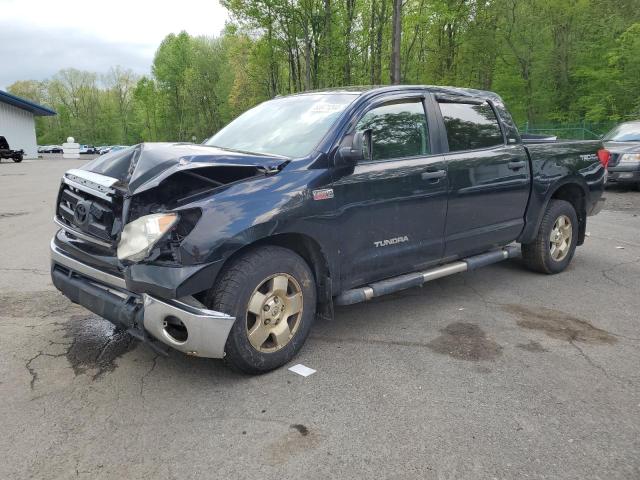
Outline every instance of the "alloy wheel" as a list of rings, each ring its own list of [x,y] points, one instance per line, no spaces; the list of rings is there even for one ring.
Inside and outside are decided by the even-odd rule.
[[[556,220],[550,234],[550,254],[553,260],[558,261],[562,261],[566,257],[570,250],[572,238],[572,225],[570,219],[565,215],[560,215]]]
[[[271,353],[281,349],[289,343],[300,326],[303,309],[303,295],[300,285],[294,277],[285,273],[278,273],[264,280],[253,292],[248,303],[246,319],[246,329],[249,341],[258,352]]]

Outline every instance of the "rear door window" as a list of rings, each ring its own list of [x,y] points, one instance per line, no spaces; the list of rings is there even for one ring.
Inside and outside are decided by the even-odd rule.
[[[444,120],[450,152],[479,149],[488,148],[504,144],[503,135],[493,109],[488,103],[477,104],[463,103],[450,103],[440,102],[440,107]]]
[[[428,138],[428,128],[422,98],[398,103],[386,104],[371,110],[362,117],[356,127],[356,131],[372,130],[372,161],[395,159],[426,155],[430,153]]]

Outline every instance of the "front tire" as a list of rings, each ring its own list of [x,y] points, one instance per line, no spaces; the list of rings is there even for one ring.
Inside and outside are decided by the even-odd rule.
[[[530,243],[522,244],[522,254],[525,265],[531,270],[548,274],[553,274],[563,272],[571,261],[575,252],[578,236],[578,221],[577,214],[572,204],[563,200],[551,200],[545,213],[535,240]]]
[[[236,320],[231,330],[225,346],[225,362],[239,370],[251,374],[264,373],[284,365],[295,356],[305,342],[315,317],[316,303],[316,286],[312,271],[304,260],[294,252],[278,246],[266,246],[254,249],[235,259],[222,273],[215,286],[208,293],[205,302],[209,308],[235,316]]]

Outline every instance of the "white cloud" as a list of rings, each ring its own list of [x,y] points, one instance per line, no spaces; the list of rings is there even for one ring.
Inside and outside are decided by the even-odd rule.
[[[0,88],[0,90],[17,80],[32,79],[43,80],[63,68],[76,68],[104,72],[111,66],[120,65],[140,73],[148,73],[154,53],[162,39],[168,34],[184,30],[193,35],[219,35],[228,17],[226,10],[215,0],[109,0],[105,2],[92,0],[0,0]]]

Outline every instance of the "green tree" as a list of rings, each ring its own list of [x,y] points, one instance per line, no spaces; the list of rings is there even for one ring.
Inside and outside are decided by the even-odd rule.
[[[150,140],[186,141],[208,137],[246,109],[277,95],[344,85],[399,83],[451,85],[493,90],[501,94],[518,122],[611,122],[640,117],[640,11],[636,0],[342,0],[222,0],[232,19],[218,38],[194,37],[185,32],[167,35],[157,49],[149,76],[140,78],[117,66],[104,75],[71,69],[63,70],[45,82],[21,81],[9,87],[12,92],[51,106],[59,115],[37,120],[38,135],[43,143],[59,143],[71,134],[84,143],[128,143]]]

